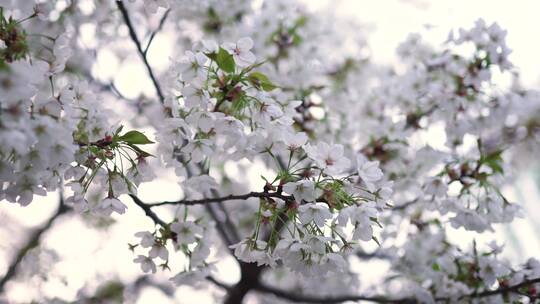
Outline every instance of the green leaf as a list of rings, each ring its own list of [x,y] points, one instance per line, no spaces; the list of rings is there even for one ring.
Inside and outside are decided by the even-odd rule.
[[[111,302],[122,301],[125,286],[121,282],[115,281],[104,282],[101,286],[99,286],[94,297],[105,302],[109,302],[108,300],[116,300]]]
[[[128,144],[130,147],[137,151],[137,154],[138,152],[140,156],[144,157],[148,157],[150,156],[155,157],[155,156],[141,149],[137,146],[133,144]]]
[[[210,53],[205,53],[206,56],[210,59],[214,61],[217,61],[217,54],[214,52]]]
[[[115,136],[119,134],[120,134],[121,130],[122,132],[123,126],[124,125],[120,125],[116,130],[114,134]]]
[[[381,228],[383,228],[382,224],[378,221],[378,219],[374,217],[370,217],[370,220],[375,223]]]
[[[502,150],[498,150],[486,156],[482,156],[480,159],[480,163],[485,164],[490,167],[493,171],[494,173],[498,173],[503,174],[504,172],[503,168],[502,168],[501,164],[503,160],[501,155],[503,151]]]
[[[499,163],[498,161],[490,159],[491,160],[486,161],[486,163],[494,172],[502,174],[504,173],[504,171],[502,167]]]
[[[91,153],[96,155],[97,154],[100,152],[100,149],[94,146],[88,146],[88,148]]]
[[[434,263],[432,265],[432,269],[435,271],[440,271],[441,269],[439,265],[440,264]]]
[[[267,60],[262,60],[264,61],[261,61],[257,63],[255,63],[247,67],[241,72],[246,73],[247,73],[260,66],[261,66],[267,62]]]
[[[155,143],[151,141],[144,135],[144,134],[138,131],[130,131],[119,137],[119,140],[125,142],[129,144],[135,145],[150,144]]]
[[[307,21],[307,17],[306,16],[302,16],[296,20],[294,25],[294,29],[295,28],[301,27],[305,25]]]
[[[248,77],[248,81],[253,85],[258,88],[261,88],[265,91],[271,91],[278,87],[272,83],[268,78],[267,76],[262,73],[258,72],[252,72]]]
[[[221,48],[220,48],[215,59],[216,62],[219,68],[224,71],[228,73],[234,73],[235,69],[235,62],[233,56],[226,51],[225,49]]]

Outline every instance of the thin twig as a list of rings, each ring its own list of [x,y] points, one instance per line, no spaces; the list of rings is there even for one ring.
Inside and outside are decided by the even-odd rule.
[[[161,19],[157,28],[152,32],[150,36],[147,44],[143,52],[143,53],[146,57],[146,55],[156,35],[161,31],[168,16],[171,10],[172,9],[168,9],[164,14]]]
[[[134,43],[151,79],[156,90],[158,96],[162,105],[165,101],[165,98],[160,87],[160,86],[146,57],[146,55],[142,48],[141,44],[138,38],[132,23],[131,22],[129,15],[122,1],[117,1],[116,3],[121,13],[125,23],[128,28],[131,39]]]

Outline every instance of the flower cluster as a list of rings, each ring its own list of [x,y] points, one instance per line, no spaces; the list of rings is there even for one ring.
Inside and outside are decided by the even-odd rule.
[[[243,261],[266,265],[275,266],[279,261],[292,270],[306,276],[321,275],[329,271],[335,272],[345,271],[347,255],[361,246],[361,242],[373,241],[378,242],[372,227],[379,225],[378,214],[386,206],[392,191],[388,183],[382,183],[383,174],[376,161],[368,161],[362,156],[358,157],[356,170],[352,172],[350,160],[343,155],[343,146],[334,144],[330,145],[322,142],[314,146],[305,143],[307,139],[305,135],[289,138],[295,145],[289,145],[290,156],[287,167],[271,182],[266,182],[265,191],[272,198],[261,198],[258,212],[256,228],[250,237],[233,246],[236,255]],[[291,166],[291,160],[296,153],[300,154],[300,160]],[[261,231],[266,231],[267,235],[263,237]]]
[[[391,193],[390,183],[382,183],[383,175],[376,161],[370,161],[358,153],[356,161],[357,169],[346,155],[342,145],[322,142],[311,144],[306,133],[295,131],[293,124],[299,102],[282,100],[276,85],[264,74],[255,69],[260,66],[251,50],[254,42],[249,38],[241,38],[235,43],[226,43],[220,46],[211,41],[202,41],[202,48],[187,52],[169,74],[177,80],[170,80],[172,92],[179,92],[166,100],[171,116],[159,129],[156,137],[160,145],[160,155],[167,163],[176,168],[179,175],[188,177],[182,184],[189,196],[207,197],[219,187],[210,175],[189,176],[186,165],[220,162],[247,157],[252,159],[265,154],[277,168],[278,173],[272,181],[266,180],[265,197],[261,198],[254,231],[249,238],[234,246],[237,256],[244,261],[273,265],[280,259],[285,260],[291,267],[299,262],[311,269],[330,260],[339,264],[341,270],[346,263],[342,256],[357,246],[359,240],[368,241],[374,239],[372,225],[379,225],[376,214],[384,207]],[[280,236],[284,226],[290,234],[286,237]],[[349,232],[345,231],[348,224],[353,229]],[[263,230],[270,234],[263,237]],[[336,267],[323,266],[328,270]]]
[[[355,258],[383,260],[392,270],[384,274],[379,287],[390,296],[372,298],[389,302],[436,301],[457,302],[488,292],[485,298],[494,303],[537,299],[539,284],[521,282],[540,278],[540,262],[533,258],[517,268],[503,258],[502,247],[494,243],[463,246],[453,243],[448,235],[458,229],[467,234],[486,232],[523,214],[518,204],[510,201],[505,190],[526,161],[540,152],[540,93],[521,88],[509,55],[505,29],[479,20],[470,28],[451,32],[446,41],[436,48],[423,42],[421,34],[412,34],[397,49],[400,61],[397,67],[379,66],[368,61],[365,35],[354,22],[327,14],[318,14],[289,0],[263,1],[226,0],[192,1],[155,0],[117,1],[115,10],[106,5],[49,5],[45,2],[7,0],[0,8],[0,198],[26,206],[38,195],[65,190],[65,202],[78,211],[99,218],[125,213],[128,205],[119,198],[127,193],[155,224],[154,230],[136,232],[137,243],[129,245],[142,272],[173,271],[172,283],[194,285],[212,280],[218,255],[212,254],[218,249],[229,252],[239,263],[243,277],[238,285],[227,289],[231,295],[240,287],[273,293],[264,280],[283,289],[301,287],[302,291],[324,296],[356,293],[361,282],[352,262]],[[94,57],[130,62],[125,53],[125,43],[133,43],[158,98],[145,95],[132,99],[104,77],[96,77]],[[176,201],[146,203],[137,198],[137,187],[161,175],[151,163],[154,153],[157,166],[174,170],[184,197]],[[151,43],[163,33],[176,42],[169,66],[163,72],[153,68]],[[267,270],[261,280],[249,271],[249,262]],[[177,206],[173,220],[165,221],[161,217],[170,205]],[[497,83],[498,76],[515,79],[511,86]],[[152,28],[147,36],[140,36],[145,25]],[[246,288],[246,279],[254,279],[253,286]],[[273,292],[286,299],[286,291]],[[88,27],[96,19],[100,27]],[[99,193],[94,201],[88,193]]]
[[[0,37],[3,47],[0,54],[0,81],[2,90],[0,116],[0,139],[3,143],[0,149],[0,167],[1,171],[0,197],[24,206],[32,202],[34,195],[45,195],[50,191],[54,191],[66,184],[74,192],[65,200],[80,211],[91,210],[101,214],[124,213],[126,206],[118,200],[118,196],[125,193],[134,193],[138,184],[152,177],[145,160],[150,154],[142,150],[139,145],[153,143],[139,131],[131,131],[121,134],[122,126],[115,129],[108,122],[110,113],[104,109],[85,81],[74,81],[61,87],[55,86],[57,76],[63,72],[72,52],[72,33],[68,31],[31,48],[22,26],[26,21],[42,14],[37,8],[31,16],[21,20],[4,17],[9,11],[2,11],[0,22]],[[89,206],[85,196],[91,185],[106,190],[105,198],[94,206]]]
[[[429,226],[417,232],[404,247],[404,254],[394,260],[393,264],[396,270],[412,276],[422,273],[422,278],[409,285],[405,293],[410,293],[422,302],[433,303],[435,298],[444,298],[454,302],[458,301],[464,294],[471,294],[480,288],[487,289],[496,287],[504,288],[520,282],[527,278],[537,278],[540,270],[540,262],[534,258],[529,259],[522,267],[516,269],[512,268],[510,263],[499,258],[504,248],[494,242],[485,245],[481,250],[475,241],[469,250],[463,251],[458,247],[448,243],[445,234],[441,232],[436,232]],[[505,301],[519,301],[522,297],[518,294],[505,295],[495,294],[487,299],[491,303],[499,303]],[[521,287],[520,292],[533,298],[538,295],[535,285]]]
[[[188,220],[188,214],[186,209],[184,214],[179,216],[175,221],[153,232],[142,231],[135,234],[140,240],[139,244],[130,245],[130,249],[135,252],[136,248],[139,247],[143,250],[149,250],[144,254],[138,254],[133,262],[139,263],[143,272],[150,272],[155,273],[157,269],[156,262],[158,258],[162,262],[159,267],[170,270],[169,263],[170,256],[168,251],[172,248],[174,252],[180,252],[186,261],[184,266],[180,272],[170,279],[177,285],[191,283],[204,278],[205,274],[209,273],[213,268],[212,264],[205,261],[210,254],[210,239],[211,223],[202,218],[197,218],[193,220]]]

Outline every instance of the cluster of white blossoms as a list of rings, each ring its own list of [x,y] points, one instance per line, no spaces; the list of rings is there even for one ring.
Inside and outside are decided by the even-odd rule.
[[[509,52],[504,40],[505,34],[496,24],[487,27],[483,21],[478,21],[471,30],[460,29],[458,37],[454,39],[452,34],[447,42],[448,48],[441,52],[430,50],[413,36],[400,47],[401,53],[418,55],[411,70],[399,78],[404,80],[400,87],[409,92],[415,87],[420,88],[409,98],[419,98],[415,100],[405,98],[403,105],[414,105],[415,110],[403,113],[405,127],[410,130],[401,138],[405,139],[430,124],[442,124],[445,131],[448,151],[427,150],[424,155],[433,160],[432,165],[445,164],[441,169],[431,166],[432,170],[438,170],[436,175],[424,176],[425,180],[421,186],[428,210],[437,210],[441,215],[451,214],[450,221],[453,227],[481,232],[491,229],[493,223],[510,222],[519,212],[519,205],[510,203],[499,190],[504,181],[503,175],[506,169],[504,159],[508,145],[503,134],[509,131],[506,126],[499,123],[506,119],[508,107],[520,107],[505,96],[500,94],[494,87],[491,76],[496,67],[501,72],[506,72],[512,67],[507,58]],[[472,45],[473,54],[458,55],[457,47],[463,44]],[[430,170],[429,164],[423,164],[423,170]],[[465,140],[469,137],[468,147]],[[417,52],[412,50],[424,49]]]
[[[159,146],[159,153],[165,163],[175,168],[178,175],[186,177],[182,184],[190,198],[206,198],[219,188],[219,184],[208,174],[193,176],[190,172],[207,164],[262,156],[269,159],[278,172],[274,179],[265,178],[267,183],[260,201],[255,228],[249,237],[234,246],[236,256],[247,262],[256,262],[260,265],[276,265],[278,260],[309,276],[313,271],[344,270],[346,263],[343,257],[357,247],[359,242],[375,239],[372,226],[380,225],[377,221],[378,212],[385,207],[391,193],[391,183],[383,183],[383,174],[376,161],[370,161],[358,153],[354,162],[345,155],[341,144],[311,143],[306,133],[296,131],[293,125],[300,101],[282,99],[283,95],[272,92],[278,88],[268,77],[257,69],[260,65],[252,51],[253,41],[245,36],[234,43],[218,44],[212,41],[204,41],[173,65],[168,74],[171,94],[165,104],[170,115],[158,129],[156,136]],[[261,231],[269,231],[269,235],[263,237]],[[290,233],[281,236],[282,229]]]
[[[531,258],[518,269],[512,268],[511,264],[499,258],[504,248],[493,241],[480,249],[475,241],[468,250],[464,251],[448,242],[445,232],[435,231],[432,227],[426,226],[410,237],[408,242],[403,247],[404,253],[399,256],[393,256],[393,269],[412,278],[422,274],[421,279],[417,279],[405,285],[404,292],[413,295],[423,302],[430,303],[437,299],[446,299],[452,302],[459,302],[463,295],[472,294],[481,286],[505,288],[518,284],[529,278],[537,278],[540,273],[540,261],[536,258]],[[489,299],[489,303],[505,303],[519,301],[525,295],[535,296],[537,292],[535,287],[533,283],[529,286],[524,286],[522,294],[493,294]],[[429,288],[424,284],[428,279],[430,283]]]
[[[519,205],[508,200],[500,189],[514,176],[518,159],[538,150],[538,112],[540,105],[537,92],[524,90],[515,85],[504,89],[495,84],[492,78],[494,74],[513,76],[514,70],[508,59],[509,50],[505,43],[506,32],[496,24],[487,25],[480,19],[471,30],[460,29],[457,35],[452,32],[440,49],[435,49],[423,43],[420,35],[413,34],[398,48],[406,67],[396,74],[381,71],[383,80],[365,97],[360,96],[364,89],[350,86],[347,96],[329,101],[336,105],[327,107],[327,115],[349,122],[335,126],[340,135],[370,159],[379,161],[384,172],[394,183],[394,212],[380,214],[379,220],[385,228],[382,234],[382,246],[375,252],[380,256],[391,257],[394,270],[405,277],[403,292],[426,302],[447,298],[452,301],[463,300],[462,296],[473,293],[480,288],[503,288],[514,285],[525,278],[536,278],[538,261],[532,258],[526,265],[515,268],[501,257],[499,248],[479,253],[476,248],[464,250],[452,244],[444,235],[449,227],[482,233],[493,229],[494,224],[511,222],[515,217],[523,215]],[[521,289],[523,295],[513,294],[508,298],[496,293],[489,300],[496,303],[538,296],[537,285],[532,284]],[[418,144],[429,132],[442,129],[443,145],[436,148]],[[396,228],[404,225],[404,216],[408,227],[405,246],[401,241],[404,232]],[[355,83],[367,75],[350,73],[348,81]],[[355,98],[361,98],[366,101],[354,111],[349,110],[358,102]],[[349,106],[339,108],[336,104],[344,102]],[[396,254],[396,248],[403,248],[405,252]],[[355,122],[360,115],[366,120]],[[362,136],[372,136],[367,141]]]
[[[315,147],[305,146],[308,162],[306,167],[289,166],[280,178],[277,187],[270,182],[267,186],[271,194],[274,190],[280,195],[271,199],[261,200],[257,217],[257,228],[250,237],[233,246],[236,255],[245,262],[255,262],[259,265],[275,266],[279,262],[295,272],[308,276],[319,276],[329,272],[341,272],[346,270],[346,257],[364,242],[377,241],[373,231],[373,226],[380,225],[377,220],[379,212],[384,208],[392,191],[388,185],[380,183],[383,175],[376,162],[359,160],[355,171],[350,171],[350,161],[342,155],[344,148],[340,145],[331,145],[320,143]],[[260,228],[271,224],[270,236],[265,240],[259,240]],[[275,227],[281,227],[285,235],[280,235],[279,230]],[[346,170],[352,173],[343,176]],[[325,172],[334,172],[334,177]]]
[[[142,254],[138,254],[134,261],[139,264],[144,273],[148,272],[155,273],[158,266],[164,270],[169,269],[170,249],[174,252],[179,252],[184,258],[186,262],[183,268],[178,274],[171,278],[171,281],[178,285],[185,284],[194,284],[198,281],[204,280],[204,277],[214,270],[213,264],[206,262],[210,254],[211,242],[212,239],[210,235],[212,223],[206,221],[201,217],[192,220],[188,220],[188,214],[186,209],[184,214],[179,214],[179,219],[160,229],[153,232],[143,231],[135,233],[135,236],[141,239],[137,245],[130,245],[131,250],[143,250]],[[156,261],[161,261],[161,264],[156,265]]]
[[[145,158],[151,155],[140,149],[139,145],[152,143],[145,135],[137,131],[121,132],[123,128],[113,126],[108,122],[111,113],[104,109],[98,96],[90,91],[86,82],[73,79],[61,86],[55,85],[57,78],[65,77],[62,73],[72,53],[73,42],[70,31],[35,42],[30,40],[23,27],[24,23],[44,13],[36,6],[30,12],[30,16],[18,20],[9,14],[29,13],[14,8],[11,12],[8,7],[3,8],[0,23],[0,35],[3,45],[0,55],[0,81],[1,85],[0,140],[3,144],[0,148],[0,198],[25,206],[32,202],[34,195],[44,195],[65,185],[72,190],[66,201],[80,211],[90,210],[98,214],[124,213],[126,206],[116,198],[122,194],[135,192],[135,186],[153,176],[146,165]],[[90,205],[85,197],[90,185],[101,191],[103,199]]]
[[[424,43],[420,34],[411,34],[397,50],[401,60],[399,69],[369,63],[364,34],[354,23],[314,13],[293,1],[256,1],[232,0],[186,1],[166,0],[116,1],[116,10],[107,5],[56,5],[13,0],[0,2],[0,198],[27,206],[35,196],[66,188],[65,203],[90,217],[124,213],[129,204],[119,197],[127,193],[155,224],[154,230],[136,232],[137,244],[129,244],[143,273],[174,272],[170,279],[179,286],[206,283],[221,260],[212,251],[228,251],[244,268],[250,262],[265,270],[264,280],[290,291],[324,296],[356,293],[362,284],[351,262],[354,257],[385,260],[391,268],[378,285],[387,296],[378,299],[413,299],[428,303],[436,301],[460,302],[470,295],[492,292],[483,298],[494,303],[537,299],[539,284],[514,285],[540,277],[540,262],[533,258],[517,268],[502,258],[502,246],[493,243],[459,247],[446,236],[451,229],[464,229],[466,233],[483,233],[522,214],[519,205],[507,199],[503,189],[530,156],[540,152],[540,93],[520,88],[502,28],[479,20],[471,29],[459,29],[437,48]],[[112,83],[94,76],[93,55],[126,60],[126,44],[134,43],[158,96],[129,99]],[[158,177],[163,167],[174,169],[184,197],[178,201],[146,203],[137,198],[137,187]],[[167,70],[158,74],[147,57],[158,31],[166,32],[176,44]],[[515,77],[513,85],[498,86],[495,76]],[[178,207],[169,222],[160,218],[168,206]],[[259,189],[248,170],[262,170]],[[155,143],[136,128],[155,131]],[[94,30],[87,27],[95,20],[100,23]],[[516,292],[497,292],[511,286]],[[146,25],[154,30],[141,36]],[[91,199],[89,193],[98,193],[98,199]]]

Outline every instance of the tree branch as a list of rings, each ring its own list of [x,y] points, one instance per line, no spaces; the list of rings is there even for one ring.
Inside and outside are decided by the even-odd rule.
[[[239,282],[229,289],[225,299],[224,304],[234,304],[241,303],[248,292],[257,288],[260,284],[260,277],[263,271],[268,266],[258,266],[254,263],[247,263],[240,261],[241,278]],[[287,218],[284,211],[278,215],[282,219],[275,222],[270,231],[267,231],[263,238],[266,242],[270,239],[273,229],[279,233],[286,224]]]
[[[168,9],[164,14],[160,20],[158,27],[152,32],[150,36],[147,44],[143,52],[143,54],[145,57],[150,47],[153,40],[157,34],[161,31],[168,16],[171,10],[172,9]]]
[[[225,297],[224,304],[241,304],[245,296],[249,291],[254,289],[259,284],[260,276],[265,266],[258,266],[254,263],[238,262],[240,263],[241,277],[240,281],[228,290],[227,296]]]
[[[233,257],[235,257],[234,252],[234,251],[230,246],[235,243],[232,239],[227,232],[225,227],[224,226],[224,222],[220,220],[214,209],[210,205],[206,205],[205,208],[212,218],[216,223],[216,229],[220,235],[225,244],[225,245]]]
[[[164,103],[165,99],[159,84],[147,59],[145,51],[143,51],[141,44],[138,38],[132,23],[131,22],[129,15],[122,1],[116,1],[117,6],[121,13],[125,23],[128,28],[130,37],[132,41],[133,41],[142,60],[152,81],[155,88],[158,96],[162,104]]]
[[[211,276],[207,276],[206,279],[207,280],[217,286],[227,291],[229,291],[232,287],[224,283],[219,281],[213,277]]]
[[[459,297],[460,300],[470,298],[481,298],[501,294],[512,293],[510,292],[519,293],[520,288],[526,287],[536,283],[540,283],[540,277],[532,279],[525,280],[522,282],[511,286],[505,287],[501,287],[497,289],[493,290],[487,290],[480,292],[476,292],[466,295]],[[448,298],[437,298],[436,301],[448,301]]]
[[[60,198],[59,206],[57,210],[48,220],[43,226],[33,232],[28,240],[24,246],[19,250],[14,259],[11,263],[4,277],[0,281],[0,294],[3,293],[6,283],[10,280],[16,275],[18,266],[19,266],[23,259],[30,250],[38,246],[41,238],[44,233],[50,229],[55,221],[63,214],[69,211],[71,209],[65,205],[62,196]]]
[[[157,281],[153,280],[152,276],[147,275],[143,275],[136,279],[132,284],[135,288],[135,292],[140,292],[141,289],[145,287],[152,287],[158,289],[168,296],[173,298],[175,289],[169,284],[162,283]]]
[[[130,198],[131,197],[135,204],[136,204],[145,212],[146,216],[150,217],[154,222],[156,224],[158,224],[164,227],[167,225],[164,221],[159,218],[150,208],[149,206],[140,200],[137,196],[133,194],[129,194]]]
[[[217,203],[217,206],[224,215],[225,217],[224,222],[225,226],[229,231],[232,240],[236,243],[240,241],[240,237],[236,228],[234,224],[231,220],[231,217],[229,213],[221,201],[220,203]]]
[[[332,297],[320,297],[293,293],[259,283],[254,289],[260,292],[272,294],[280,298],[288,300],[293,302],[314,303],[339,303],[347,301],[366,301],[378,303],[418,303],[415,299],[410,298],[394,299],[390,299],[385,297],[379,296],[362,296],[352,295]]]
[[[281,298],[294,302],[313,303],[339,303],[347,301],[366,301],[378,303],[417,303],[417,299],[411,298],[392,299],[381,296],[360,296],[352,295],[333,297],[319,297],[307,295],[302,295],[283,290],[260,283],[253,288],[256,290],[265,293],[269,293]],[[475,298],[480,298],[509,293],[519,293],[519,289],[529,286],[536,283],[540,283],[540,278],[536,278],[527,280],[512,286],[479,292],[472,293],[467,295],[460,296],[457,300],[461,300]],[[436,302],[445,302],[450,301],[453,299],[446,297],[442,298],[436,298]]]
[[[240,195],[230,195],[222,197],[217,197],[207,198],[196,200],[189,200],[169,201],[156,203],[146,204],[150,207],[155,207],[165,205],[194,205],[203,204],[216,203],[223,202],[231,200],[245,200],[251,198],[278,198],[287,201],[294,199],[292,196],[285,195],[277,193],[259,192],[251,192],[246,194]]]
[[[391,210],[395,211],[400,210],[404,210],[408,208],[408,207],[413,205],[417,203],[419,200],[420,199],[416,198],[412,200],[404,203],[400,205],[392,207]]]
[[[356,256],[361,259],[366,260],[375,259],[386,260],[390,260],[391,258],[392,257],[384,253],[382,253],[377,250],[373,252],[370,253],[360,250],[356,252]]]

